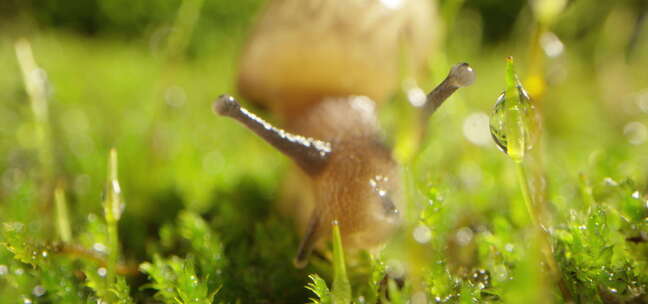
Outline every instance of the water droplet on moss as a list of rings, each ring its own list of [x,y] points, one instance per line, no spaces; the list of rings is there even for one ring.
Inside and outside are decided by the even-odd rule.
[[[493,273],[495,278],[500,281],[503,281],[508,279],[508,270],[506,267],[506,266],[500,264],[500,265],[495,266],[494,269]]]
[[[425,225],[421,224],[414,229],[413,234],[414,239],[418,242],[422,244],[424,244],[430,241],[432,236],[430,229]]]
[[[508,154],[508,145],[506,133],[506,110],[506,94],[502,93],[497,100],[493,111],[490,117],[490,132],[493,139],[500,150]],[[520,86],[517,87],[525,120],[527,124],[524,134],[524,140],[527,151],[533,148],[538,138],[537,134],[540,128],[539,124],[540,122],[535,106],[531,102],[528,93]]]
[[[604,180],[603,180],[606,185],[611,186],[617,186],[620,184],[610,177],[605,177]]]
[[[32,294],[37,297],[40,297],[44,295],[46,291],[44,287],[40,285],[38,285],[34,287],[32,291]]]
[[[105,254],[107,253],[107,249],[106,245],[105,245],[101,243],[94,243],[93,246],[93,250],[94,250],[100,253]]]
[[[468,245],[472,240],[474,234],[472,230],[468,227],[463,227],[456,232],[456,239],[459,245],[464,246]]]
[[[395,278],[396,279],[401,278],[404,276],[405,272],[405,267],[402,262],[398,260],[392,259],[387,262],[387,264],[386,271],[391,278]]]
[[[623,134],[627,137],[628,142],[633,145],[641,145],[648,140],[648,129],[645,125],[640,122],[631,122],[625,125],[623,130]]]

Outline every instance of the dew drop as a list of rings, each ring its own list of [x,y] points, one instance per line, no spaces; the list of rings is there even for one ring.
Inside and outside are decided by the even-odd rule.
[[[491,276],[489,271],[485,269],[478,269],[473,272],[471,281],[472,281],[477,284],[476,285],[478,289],[482,289],[490,287],[491,283]]]
[[[631,196],[633,197],[631,198],[638,199],[640,198],[640,194],[639,191],[634,191]]]
[[[430,230],[426,225],[420,224],[414,229],[413,234],[414,239],[418,242],[422,244],[428,243],[431,240],[432,234]]]
[[[107,249],[106,245],[105,245],[101,243],[94,243],[93,246],[93,250],[94,250],[100,253],[107,253]]]
[[[496,265],[493,272],[494,274],[494,276],[497,280],[502,281],[506,280],[508,277],[508,271],[506,267],[507,266],[501,265]]]
[[[44,295],[46,291],[44,287],[40,285],[38,285],[34,287],[32,291],[32,294],[37,297],[40,297]]]
[[[0,276],[6,275],[8,272],[8,267],[5,265],[0,265]]]
[[[23,299],[23,303],[26,304],[31,304],[33,303],[31,299],[30,298],[24,297]]]
[[[541,45],[544,51],[547,56],[552,58],[560,56],[564,50],[564,45],[560,40],[554,33],[550,32],[546,32],[541,36],[540,41]]]
[[[97,274],[101,277],[105,277],[107,274],[107,269],[103,267],[101,267],[97,269]]]
[[[604,180],[603,180],[606,185],[613,186],[617,186],[620,184],[610,177],[605,177]]]
[[[491,136],[500,150],[508,154],[506,130],[506,117],[505,113],[506,97],[504,92],[498,98],[490,118],[490,130]],[[537,111],[531,102],[527,92],[520,86],[518,86],[518,91],[520,96],[525,118],[528,124],[524,134],[524,140],[527,150],[532,150],[537,138],[536,134],[539,130],[540,126],[539,125],[540,122]]]
[[[494,110],[490,118],[490,131],[492,137],[499,149],[506,153],[507,149],[507,145],[506,138],[504,130],[504,106],[505,102],[504,93],[502,93],[498,98],[496,102]]]
[[[392,259],[387,262],[386,271],[391,278],[395,278],[396,279],[401,278],[404,276],[405,272],[405,268],[402,262],[398,260]]]
[[[633,145],[639,145],[645,142],[648,138],[648,129],[643,123],[634,121],[635,122],[630,122],[624,126],[623,133],[626,137],[629,143]]]
[[[456,239],[459,245],[464,246],[468,245],[471,241],[473,238],[474,233],[473,232],[469,227],[464,227],[460,229],[459,229],[456,234]]]

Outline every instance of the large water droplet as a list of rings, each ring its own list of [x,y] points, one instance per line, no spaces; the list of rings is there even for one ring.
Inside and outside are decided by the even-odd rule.
[[[527,151],[532,149],[537,141],[540,121],[535,106],[531,103],[529,95],[521,86],[517,87],[520,97],[522,110],[527,125],[524,131],[524,140]],[[500,150],[508,154],[506,130],[506,115],[505,106],[507,101],[505,93],[502,93],[498,98],[490,118],[490,131],[493,139]]]

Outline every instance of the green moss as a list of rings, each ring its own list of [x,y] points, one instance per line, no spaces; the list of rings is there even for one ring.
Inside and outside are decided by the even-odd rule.
[[[420,301],[452,303],[514,303],[523,297],[558,302],[564,301],[559,285],[544,276],[547,271],[535,249],[514,169],[493,143],[481,143],[470,136],[489,129],[478,120],[492,110],[492,102],[504,85],[502,59],[526,41],[525,18],[520,18],[518,32],[495,47],[480,43],[478,12],[453,8],[450,32],[471,34],[447,35],[448,53],[433,57],[433,76],[447,71],[442,62],[469,61],[479,76],[477,82],[448,101],[429,122],[425,144],[404,167],[404,191],[407,197],[406,224],[381,251],[342,254],[329,243],[304,270],[291,265],[299,242],[295,219],[284,215],[277,203],[286,187],[300,188],[303,184],[282,184],[289,170],[288,161],[242,127],[211,114],[211,100],[222,93],[234,93],[236,64],[243,37],[241,28],[208,28],[221,22],[198,19],[186,56],[169,62],[151,37],[146,35],[126,41],[105,35],[89,36],[44,27],[28,35],[36,62],[47,74],[49,119],[35,121],[22,80],[11,38],[31,26],[20,23],[0,27],[0,175],[0,302],[71,303],[105,302],[226,303],[320,303],[342,302],[363,303],[416,303]],[[534,101],[542,113],[544,132],[538,139],[538,164],[542,177],[528,180],[546,206],[546,228],[562,281],[577,303],[648,303],[648,172],[647,144],[640,127],[647,127],[645,94],[646,38],[639,31],[633,56],[625,56],[623,35],[609,35],[633,28],[631,24],[615,25],[633,10],[613,9],[605,31],[590,31],[587,41],[560,33],[573,31],[565,25],[555,29],[566,51],[557,58],[544,57],[545,92]],[[381,109],[381,122],[389,136],[413,120],[416,110],[407,109],[402,92]],[[228,5],[204,2],[203,15],[232,18],[250,13],[227,14]],[[566,7],[567,23],[587,15],[587,3]],[[518,51],[518,73],[525,77],[533,67]],[[119,166],[110,166],[106,160],[113,146],[119,153]],[[344,257],[347,283],[340,285],[340,257]],[[46,145],[40,136],[38,124],[48,124]],[[116,195],[113,181],[118,168],[120,197]],[[434,79],[419,81],[426,90],[433,87]],[[272,114],[259,110],[260,115],[272,118]],[[529,175],[539,170],[529,165]]]

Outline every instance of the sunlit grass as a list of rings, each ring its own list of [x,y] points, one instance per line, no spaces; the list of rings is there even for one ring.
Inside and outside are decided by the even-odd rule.
[[[233,90],[238,41],[211,41],[196,49],[193,57],[171,64],[148,39],[129,41],[83,37],[68,33],[44,31],[30,37],[34,59],[47,75],[49,120],[35,120],[10,38],[3,37],[0,46],[0,214],[2,225],[0,253],[0,293],[7,299],[77,303],[101,299],[143,302],[153,298],[165,302],[235,302],[305,302],[319,294],[322,302],[335,293],[340,281],[339,246],[331,264],[317,256],[305,270],[294,269],[291,262],[299,241],[290,218],[284,217],[274,208],[288,161],[241,127],[214,118],[209,106],[214,97]],[[488,123],[479,118],[492,112],[494,101],[506,86],[503,60],[515,46],[514,38],[509,44],[445,54],[449,62],[469,61],[476,70],[479,80],[441,108],[428,124],[428,137],[405,171],[413,227],[397,237],[383,252],[345,257],[352,301],[372,303],[377,299],[399,303],[425,301],[514,303],[522,298],[536,298],[539,303],[564,300],[555,282],[542,278],[545,269],[529,223],[529,215],[514,168],[488,139]],[[558,73],[545,84],[541,107],[545,123],[541,148],[544,183],[531,185],[544,189],[547,229],[560,277],[578,302],[645,301],[648,290],[647,199],[648,157],[645,130],[648,119],[640,101],[646,85],[639,82],[628,83],[628,92],[612,101],[604,94],[609,61],[594,63],[581,56],[579,46],[566,43],[565,53],[544,63]],[[107,176],[113,176],[117,166],[106,161],[112,147],[119,151],[119,184],[125,208],[119,220],[108,218],[112,192],[105,188]],[[392,142],[406,104],[396,97],[380,117]],[[647,57],[638,57],[624,68],[632,80],[645,71]],[[44,165],[49,166],[56,191],[42,192],[40,179]],[[43,147],[38,128],[48,128],[49,147]],[[530,68],[522,59],[517,72],[526,76]],[[51,166],[42,161],[41,153],[51,154]],[[425,80],[424,87],[431,88],[433,80]]]

